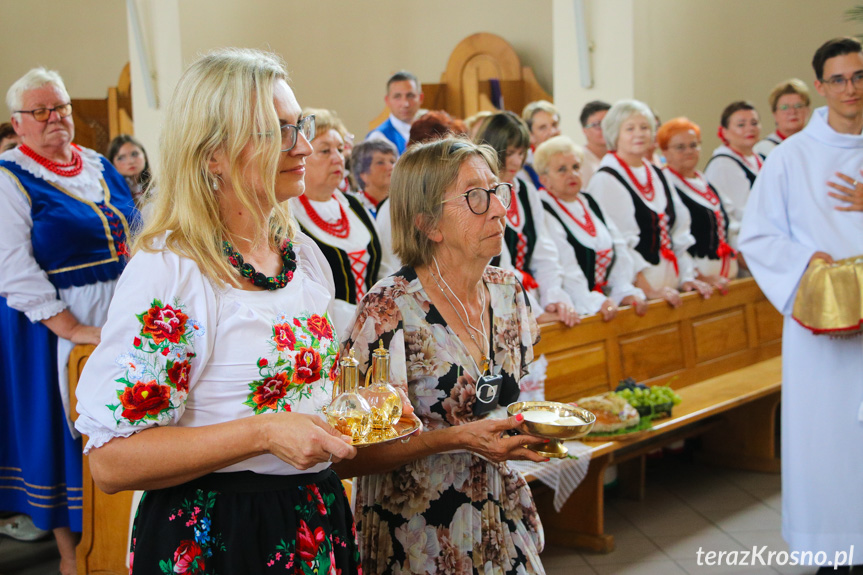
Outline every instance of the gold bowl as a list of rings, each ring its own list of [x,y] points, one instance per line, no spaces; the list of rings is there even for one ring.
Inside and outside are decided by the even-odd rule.
[[[562,425],[553,423],[530,421],[526,416],[522,424],[527,434],[551,440],[547,444],[531,445],[527,447],[545,457],[564,458],[569,452],[561,441],[578,439],[587,435],[592,429],[596,420],[595,415],[585,409],[568,404],[548,401],[528,401],[510,404],[507,409],[509,415],[524,414],[534,411],[549,412],[558,417],[574,417],[580,419],[585,423],[578,424]]]

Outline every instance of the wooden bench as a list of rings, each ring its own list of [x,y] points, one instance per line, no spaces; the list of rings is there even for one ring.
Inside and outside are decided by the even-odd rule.
[[[603,480],[606,467],[617,463],[622,490],[631,496],[643,495],[644,454],[662,443],[698,434],[703,436],[704,455],[712,461],[765,471],[777,471],[773,428],[779,393],[781,319],[751,279],[734,281],[727,295],[701,300],[696,294],[683,295],[683,305],[674,311],[663,302],[651,303],[646,317],[637,317],[631,309],[624,309],[614,321],[606,323],[594,315],[570,330],[556,325],[542,325],[542,340],[535,350],[549,360],[546,397],[564,402],[615,388],[618,380],[630,375],[640,382],[673,385],[684,401],[674,409],[674,417],[656,423],[653,430],[633,442],[605,441],[593,443],[588,475],[559,513],[553,512],[553,492],[535,483],[535,494],[548,542],[609,552],[614,546],[614,538],[603,529]],[[78,573],[126,574],[125,562],[132,492],[108,495],[95,488],[85,456],[83,534],[78,549]],[[94,346],[77,346],[72,352],[69,367],[73,414],[78,377]]]
[[[580,326],[568,329],[555,325],[543,326],[542,339],[535,353],[544,353],[549,360],[546,399],[567,402],[614,389],[621,378],[634,377],[639,383],[671,385],[683,399],[669,419],[657,420],[650,432],[639,433],[635,440],[591,441],[591,460],[587,476],[559,512],[554,512],[552,490],[535,482],[533,487],[548,542],[606,552],[614,550],[614,535],[604,533],[604,475],[608,465],[617,465],[621,494],[639,499],[644,495],[645,454],[665,444],[696,435],[703,436],[699,457],[712,463],[757,471],[779,472],[775,438],[776,415],[780,397],[782,319],[751,279],[733,281],[728,294],[703,301],[695,294],[685,294],[681,308],[671,309],[663,302],[651,302],[647,315],[639,319],[632,310],[624,310],[613,322],[603,323],[599,317],[586,318]]]

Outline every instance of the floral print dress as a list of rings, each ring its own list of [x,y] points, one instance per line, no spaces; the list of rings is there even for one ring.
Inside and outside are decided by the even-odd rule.
[[[85,453],[117,437],[126,437],[155,426],[199,427],[276,412],[296,412],[319,415],[331,399],[339,342],[327,311],[334,295],[326,261],[311,239],[299,234],[294,243],[298,264],[292,280],[284,288],[273,291],[248,291],[212,284],[192,261],[167,250],[135,254],[119,281],[100,343],[88,361],[77,388],[78,430],[89,437]],[[340,481],[325,462],[302,472],[269,453],[252,457],[176,487],[145,492],[139,507],[133,534],[134,573],[356,573],[359,561],[351,513]]]
[[[544,543],[543,532],[529,487],[521,475],[503,463],[494,463],[468,451],[454,451],[420,459],[387,473],[359,478],[356,484],[356,515],[363,569],[366,573],[544,574],[539,555]],[[363,372],[368,368],[370,353],[381,339],[391,354],[391,373],[393,384],[407,391],[416,413],[428,431],[475,421],[473,406],[476,401],[476,369],[467,349],[452,331],[428,297],[414,270],[407,267],[376,284],[360,303],[352,333],[344,343],[342,354],[353,348]],[[491,296],[493,361],[509,385],[516,385],[533,358],[532,346],[538,339],[538,329],[521,287],[512,273],[488,266],[483,278]]]

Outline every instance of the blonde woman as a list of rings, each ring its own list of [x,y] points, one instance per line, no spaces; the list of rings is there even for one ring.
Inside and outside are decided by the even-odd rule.
[[[202,57],[183,74],[168,107],[161,153],[161,176],[153,214],[134,245],[134,255],[119,284],[99,346],[89,360],[78,388],[78,430],[90,437],[86,447],[94,480],[107,493],[130,489],[145,489],[133,530],[133,573],[262,573],[269,568],[297,570],[302,562],[319,572],[357,573],[358,557],[351,514],[342,487],[330,464],[355,455],[355,449],[319,417],[331,396],[338,344],[327,309],[333,300],[333,286],[327,263],[313,242],[296,230],[286,201],[303,193],[305,167],[315,130],[314,117],[304,116],[287,80],[284,64],[274,55],[251,50],[223,49]]]

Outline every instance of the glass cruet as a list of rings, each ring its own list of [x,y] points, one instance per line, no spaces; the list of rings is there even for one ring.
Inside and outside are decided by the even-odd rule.
[[[380,339],[378,348],[373,351],[372,355],[371,366],[366,375],[366,386],[360,390],[360,394],[365,398],[371,408],[372,418],[372,430],[376,433],[387,432],[401,419],[402,409],[401,395],[390,383],[390,355]]]
[[[372,417],[372,410],[369,404],[358,391],[359,381],[359,362],[355,359],[353,349],[350,354],[339,362],[341,371],[339,381],[333,388],[334,397],[326,412],[327,422],[342,434],[351,436],[354,443],[360,442],[365,439],[371,429]]]

